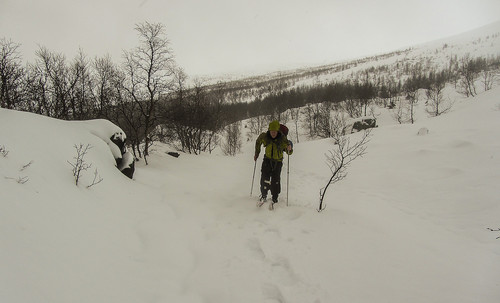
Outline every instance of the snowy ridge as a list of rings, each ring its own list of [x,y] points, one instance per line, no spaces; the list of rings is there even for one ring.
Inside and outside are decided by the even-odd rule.
[[[432,69],[441,70],[449,67],[451,60],[459,59],[470,53],[471,58],[480,57],[487,58],[500,56],[500,21],[462,34],[417,45],[413,45],[387,53],[361,58],[354,58],[315,67],[308,67],[278,71],[262,75],[246,76],[234,76],[217,77],[210,79],[203,79],[207,85],[224,81],[230,90],[236,90],[243,96],[241,102],[249,102],[254,101],[256,96],[265,96],[268,92],[264,89],[270,86],[281,86],[286,82],[288,89],[321,84],[328,84],[334,81],[343,81],[348,80],[353,81],[357,78],[364,79],[368,70],[374,84],[381,79],[388,80],[392,78],[396,80],[404,80],[408,72],[404,67],[419,64],[423,70],[428,72]],[[261,87],[259,93],[255,94],[256,87]]]
[[[328,139],[298,143],[290,160],[290,207],[285,206],[285,181],[277,208],[274,212],[255,207],[256,197],[249,197],[253,165],[253,142],[246,142],[241,155],[228,157],[216,154],[196,156],[183,154],[177,159],[167,155],[168,146],[156,145],[148,167],[139,164],[133,181],[118,172],[107,144],[91,132],[111,135],[118,130],[112,125],[100,121],[66,122],[21,112],[0,110],[0,145],[10,152],[0,160],[0,302],[197,302],[475,302],[496,303],[500,297],[500,239],[486,228],[499,228],[500,143],[497,139],[500,126],[499,86],[474,98],[453,97],[456,101],[452,113],[428,119],[421,102],[415,125],[397,125],[382,108],[366,156],[353,162],[346,179],[332,186],[326,197],[327,209],[321,213],[316,212],[319,191],[330,174],[323,155],[335,145]],[[104,181],[88,190],[85,186],[93,176],[88,170],[80,187],[75,186],[68,162],[75,154],[73,144],[92,144],[87,160],[98,170]],[[15,180],[24,175],[30,179],[22,185]],[[416,135],[424,126],[430,131],[425,135]],[[286,165],[281,178],[286,178]]]

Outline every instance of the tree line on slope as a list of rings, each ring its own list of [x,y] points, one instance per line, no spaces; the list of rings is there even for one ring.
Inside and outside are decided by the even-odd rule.
[[[400,64],[397,74],[387,66],[372,67],[351,75],[348,79],[298,86],[291,85],[287,80],[294,79],[290,75],[265,82],[251,102],[242,102],[237,99],[237,91],[228,83],[221,82],[205,86],[200,80],[188,85],[188,77],[180,67],[176,65],[163,25],[145,22],[136,26],[140,44],[136,48],[124,52],[124,61],[118,66],[107,56],[90,60],[82,51],[69,63],[64,56],[42,47],[37,51],[35,62],[24,66],[18,50],[20,45],[4,38],[0,40],[0,106],[4,108],[26,111],[66,120],[108,119],[119,126],[127,133],[128,141],[136,157],[147,159],[150,147],[155,140],[169,142],[182,151],[196,154],[213,150],[216,146],[220,146],[230,154],[234,154],[239,143],[233,137],[240,133],[241,120],[266,116],[270,119],[288,120],[290,113],[297,126],[299,114],[296,109],[301,108],[311,135],[330,136],[332,131],[320,121],[329,120],[331,111],[340,109],[352,118],[368,115],[370,106],[375,102],[387,107],[396,109],[403,100],[411,106],[410,115],[395,115],[400,122],[414,122],[413,106],[418,100],[418,90],[426,89],[428,99],[435,106],[428,113],[439,116],[444,84],[453,82],[458,91],[467,96],[476,96],[476,83],[480,78],[485,90],[492,87],[500,65],[500,57],[473,58],[469,55],[451,60],[446,69],[426,68],[423,62]],[[265,127],[263,122],[258,122],[255,132],[261,131]],[[345,70],[344,66],[336,66],[340,70]]]

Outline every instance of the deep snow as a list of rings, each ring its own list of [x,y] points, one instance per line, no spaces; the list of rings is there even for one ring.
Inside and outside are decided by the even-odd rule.
[[[9,154],[0,157],[0,302],[120,302],[455,302],[497,303],[500,298],[500,235],[486,229],[500,227],[500,140],[500,86],[473,98],[453,97],[456,102],[451,113],[433,118],[425,116],[421,101],[415,125],[397,125],[385,110],[380,110],[379,127],[374,130],[365,156],[352,163],[346,179],[331,186],[326,196],[327,210],[317,213],[319,193],[330,175],[324,154],[335,147],[331,139],[300,141],[290,159],[289,207],[285,206],[286,186],[284,181],[280,204],[275,211],[255,207],[259,174],[257,170],[253,197],[249,197],[253,166],[253,141],[246,142],[240,155],[231,158],[217,154],[196,156],[183,154],[177,159],[167,155],[168,146],[156,144],[148,166],[138,163],[133,181],[118,172],[107,142],[101,139],[117,129],[104,121],[66,122],[31,114],[0,109],[0,144]],[[93,165],[76,187],[69,163],[75,155],[74,145],[80,143],[93,145],[85,160]],[[87,190],[95,167],[104,180]],[[425,135],[417,135],[424,126],[430,131]],[[286,163],[281,177],[286,181]],[[28,180],[24,185],[16,181],[24,178]]]

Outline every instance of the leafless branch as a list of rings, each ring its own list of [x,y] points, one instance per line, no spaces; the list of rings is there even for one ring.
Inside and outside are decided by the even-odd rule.
[[[491,231],[495,232],[500,231],[500,228],[496,229],[486,228],[490,231]],[[496,238],[496,239],[500,239],[500,236]]]
[[[23,171],[29,167],[33,162],[33,160],[31,160],[28,164],[21,166],[23,167],[19,170],[22,171]]]
[[[22,177],[18,177],[17,179],[15,178],[9,177],[5,177],[5,179],[9,179],[14,180],[18,183],[20,184],[24,184],[29,181],[29,178],[26,176]]]
[[[91,184],[86,187],[89,188],[100,183],[100,182],[104,180],[103,179],[99,174],[98,176],[98,172],[97,169],[95,169],[94,174],[94,178]]]

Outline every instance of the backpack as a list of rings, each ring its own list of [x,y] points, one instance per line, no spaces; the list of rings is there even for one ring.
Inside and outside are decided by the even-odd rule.
[[[288,134],[288,130],[289,131],[287,127],[285,125],[281,124],[280,125],[280,132],[285,136],[289,135]]]

